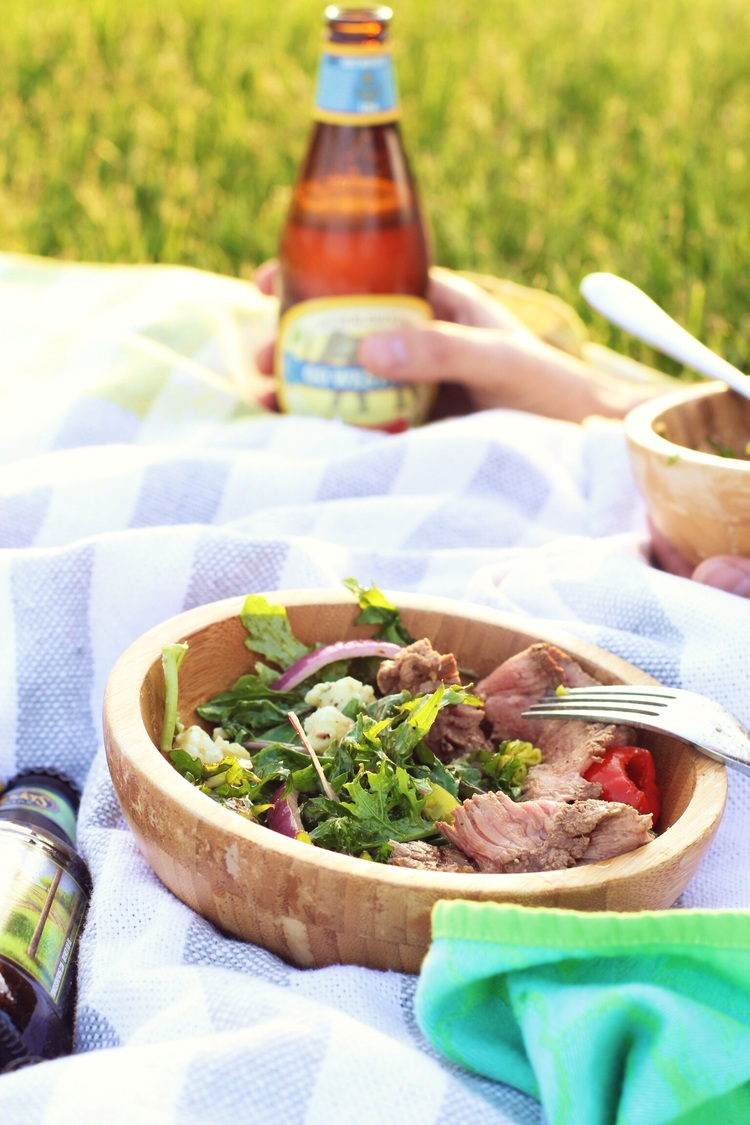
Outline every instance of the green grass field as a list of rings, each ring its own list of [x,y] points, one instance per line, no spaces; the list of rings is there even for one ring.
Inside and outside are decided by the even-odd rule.
[[[750,371],[750,66],[750,4],[745,0],[507,0],[392,0],[394,51],[404,112],[403,129],[434,236],[435,258],[444,265],[488,272],[547,288],[572,302],[593,326],[595,337],[645,359],[650,353],[588,314],[578,293],[580,279],[591,270],[610,269],[638,283],[709,344]],[[181,263],[242,277],[274,251],[294,172],[305,145],[322,27],[323,0],[4,0],[0,60],[0,248],[77,260]]]

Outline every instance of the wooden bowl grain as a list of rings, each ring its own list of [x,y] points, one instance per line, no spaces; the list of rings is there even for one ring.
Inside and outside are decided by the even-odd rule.
[[[699,383],[646,402],[633,409],[625,419],[625,432],[635,478],[655,527],[693,565],[712,555],[750,555],[750,459],[745,452],[750,438],[750,402],[720,383]],[[721,455],[717,450],[732,451],[736,456]]]
[[[158,751],[164,694],[161,655],[164,645],[187,640],[189,648],[180,669],[180,713],[184,723],[195,721],[194,706],[231,685],[252,663],[239,617],[244,598],[233,598],[190,610],[150,630],[121,655],[108,680],[104,704],[104,734],[108,763],[117,797],[140,849],[158,877],[177,897],[229,934],[261,945],[301,968],[348,963],[383,969],[417,973],[430,941],[430,910],[438,900],[456,898],[591,910],[637,911],[671,906],[694,873],[719,824],[726,797],[725,768],[673,739],[643,734],[655,757],[664,796],[659,837],[630,854],[602,863],[548,873],[509,875],[470,875],[421,871],[377,864],[326,851],[276,834],[219,806],[184,780]],[[483,608],[447,600],[389,593],[412,636],[428,636],[439,651],[452,651],[478,678],[537,640],[555,642],[602,682],[653,682],[646,674],[615,656],[565,634]],[[346,592],[317,590],[266,594],[270,601],[286,605],[294,632],[308,644],[368,635],[368,629],[352,625],[358,609]]]

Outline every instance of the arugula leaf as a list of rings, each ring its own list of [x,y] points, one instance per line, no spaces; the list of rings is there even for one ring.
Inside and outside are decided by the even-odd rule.
[[[188,752],[183,749],[177,748],[169,751],[169,757],[175,769],[184,777],[193,784],[195,784],[200,781],[202,774],[202,761],[198,758],[193,758]]]
[[[441,683],[433,693],[417,696],[402,703],[400,707],[406,719],[400,724],[392,723],[386,730],[382,743],[387,754],[394,761],[401,764],[407,764],[433,725],[438,714],[444,707],[461,703],[481,706],[480,701],[462,688],[450,686]]]
[[[203,718],[225,730],[230,741],[242,742],[252,740],[291,742],[296,738],[287,718],[289,710],[301,714],[310,710],[298,687],[288,692],[276,692],[268,687],[264,676],[253,673],[241,676],[229,690],[217,694],[196,708],[196,712]]]
[[[310,757],[303,749],[277,743],[273,743],[257,751],[252,755],[253,767],[256,773],[263,778],[284,776],[306,768],[310,765]]]
[[[299,641],[292,632],[285,606],[272,605],[261,595],[248,595],[241,611],[241,620],[248,633],[245,644],[252,652],[265,657],[285,669],[306,654],[310,649]]]
[[[375,624],[379,626],[375,636],[402,645],[410,645],[414,639],[402,623],[399,609],[389,601],[377,587],[365,588],[353,578],[343,579],[343,585],[357,598],[361,611],[353,624]]]
[[[306,809],[319,816],[331,813],[328,819],[321,819],[310,833],[312,841],[320,846],[357,855],[379,849],[391,841],[412,841],[435,835],[434,823],[423,815],[426,797],[419,793],[413,780],[405,769],[384,759],[376,772],[366,772],[343,786],[351,800],[344,801],[338,806],[323,799],[314,799],[306,804]]]
[[[203,764],[201,788],[212,796],[221,798],[255,796],[260,788],[259,778],[249,769],[232,756],[226,756],[219,763]]]
[[[426,782],[447,792],[453,797],[459,799],[459,778],[453,768],[453,764],[447,765],[437,758],[429,748],[423,742],[415,751],[415,763],[410,770],[415,779]]]
[[[519,799],[529,767],[538,764],[542,758],[541,751],[530,743],[519,740],[504,740],[498,747],[497,751],[476,751],[456,759],[450,763],[451,770],[459,781],[459,788],[474,791],[500,790],[515,800]]]

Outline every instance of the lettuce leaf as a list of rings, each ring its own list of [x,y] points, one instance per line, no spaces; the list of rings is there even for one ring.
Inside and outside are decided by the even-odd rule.
[[[311,650],[297,639],[292,632],[285,607],[271,604],[261,595],[248,595],[241,611],[241,620],[248,633],[245,643],[246,647],[256,654],[262,656],[276,664],[284,670]]]
[[[375,624],[379,627],[375,634],[376,637],[402,645],[410,645],[414,639],[402,623],[399,609],[389,601],[377,587],[365,588],[353,578],[343,579],[343,584],[358,600],[361,612],[354,621],[355,625],[364,624]]]

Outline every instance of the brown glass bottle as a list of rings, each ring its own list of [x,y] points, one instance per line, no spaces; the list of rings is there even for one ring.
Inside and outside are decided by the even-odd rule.
[[[78,791],[68,779],[54,771],[36,770],[15,777],[0,795],[0,1073],[70,1052],[72,1046],[77,944],[90,893],[90,881],[86,865],[75,850]]]
[[[326,39],[321,57],[312,134],[294,189],[279,248],[281,314],[276,365],[281,409],[341,418],[354,424],[397,430],[425,420],[433,397],[429,389],[397,386],[376,379],[356,363],[357,343],[366,334],[429,318],[430,310],[426,300],[430,254],[423,215],[399,127],[400,111],[387,37],[392,11],[385,7],[326,8]]]

